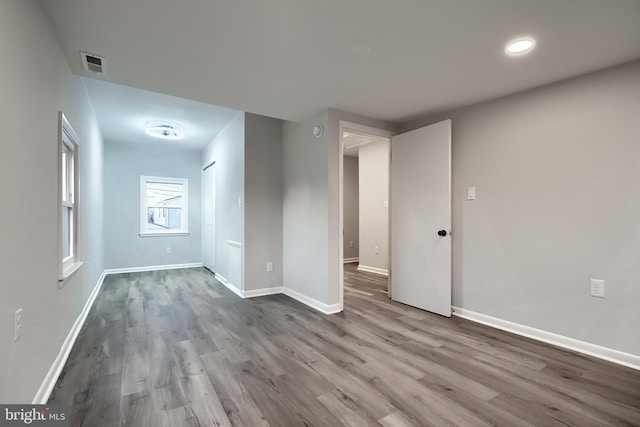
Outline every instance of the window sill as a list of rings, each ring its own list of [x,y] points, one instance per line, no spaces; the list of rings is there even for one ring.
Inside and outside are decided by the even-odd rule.
[[[63,282],[72,275],[82,266],[83,262],[81,260],[80,262],[76,262],[70,265],[62,271],[62,272],[59,278],[59,287],[63,287]]]
[[[182,231],[177,231],[179,232],[143,232],[139,233],[140,238],[141,237],[163,237],[182,236],[187,236],[191,233]]]

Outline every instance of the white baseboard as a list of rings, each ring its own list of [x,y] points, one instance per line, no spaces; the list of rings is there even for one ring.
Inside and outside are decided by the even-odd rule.
[[[343,263],[352,263],[359,262],[359,257],[353,257],[351,258],[345,258],[343,259]]]
[[[372,273],[381,275],[386,276],[388,276],[388,270],[378,268],[374,267],[364,266],[366,265],[359,264],[359,265],[356,270]]]
[[[277,294],[281,294],[284,288],[281,287],[274,287],[270,288],[265,288],[253,290],[247,290],[242,292],[242,298],[252,298],[262,296],[272,295]]]
[[[103,272],[107,275],[126,273],[141,272],[178,269],[202,267],[204,265],[200,262],[198,263],[191,263],[177,264],[163,265],[149,266],[133,267],[112,269],[108,269]]]
[[[46,404],[61,373],[79,333],[83,326],[103,283],[107,272],[103,272],[99,277],[96,285],[89,296],[81,312],[74,323],[63,343],[57,356],[45,377],[31,404]]]
[[[329,305],[307,296],[296,291],[288,288],[282,288],[282,293],[307,305],[325,314],[334,314],[343,311],[341,305],[338,303]]]
[[[627,353],[575,339],[561,335],[538,329],[482,314],[469,310],[457,307],[453,307],[454,310],[453,315],[492,327],[526,337],[571,350],[638,370],[640,370],[640,356]]]
[[[217,273],[215,273],[215,278],[228,288],[230,290],[240,297],[242,298],[243,296],[242,291],[234,285],[228,282],[228,280],[223,276]]]

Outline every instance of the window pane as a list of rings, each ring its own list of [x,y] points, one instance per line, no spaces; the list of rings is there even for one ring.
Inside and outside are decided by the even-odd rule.
[[[63,260],[71,256],[71,230],[72,212],[72,208],[64,206],[62,208],[62,256]]]
[[[147,184],[147,205],[155,207],[182,207],[182,184],[162,183],[155,183],[151,182]]]
[[[68,181],[67,183],[68,176],[67,153],[66,147],[62,153],[62,159],[61,157],[62,165],[61,177],[62,179],[62,200],[67,202],[68,188]]]
[[[182,208],[161,208],[156,207],[152,208],[148,208],[147,217],[147,230],[156,230],[169,229],[173,230],[182,228]]]

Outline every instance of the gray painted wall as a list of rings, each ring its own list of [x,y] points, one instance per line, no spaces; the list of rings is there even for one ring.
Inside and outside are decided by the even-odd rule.
[[[313,137],[312,130],[315,124],[320,123],[326,128],[328,114],[326,112],[304,123],[285,122],[283,129],[283,286],[326,304],[337,303],[337,298],[329,303],[328,292],[328,243],[327,202],[327,141],[326,133],[319,138]]]
[[[359,152],[360,211],[359,209],[360,261],[358,265],[388,271],[389,249],[389,208],[384,206],[389,199],[389,142],[386,138],[360,147]],[[378,253],[374,250],[378,246]]]
[[[239,242],[244,246],[245,235],[244,226],[244,167],[245,113],[239,113],[236,117],[225,127],[203,151],[201,155],[200,166],[213,160],[216,162],[216,273],[228,279],[230,275],[229,266],[229,248],[227,241]],[[242,207],[238,207],[238,199],[242,199]],[[241,288],[245,285],[241,283],[236,285]]]
[[[158,146],[151,148],[145,145],[109,141],[105,143],[104,167],[105,213],[104,219],[105,235],[105,264],[107,269],[152,266],[201,262],[201,155],[197,151]],[[140,237],[140,175],[181,178],[187,178],[189,190],[189,236],[162,236]],[[166,253],[166,247],[171,247],[171,254]]]
[[[343,255],[345,259],[359,257],[359,176],[358,157],[344,156],[343,171],[343,206],[344,246]],[[350,247],[350,242],[353,242],[353,247]]]
[[[24,403],[31,402],[58,353],[63,342],[93,289],[103,269],[102,190],[102,138],[82,79],[71,75],[69,68],[41,11],[39,1],[0,1],[0,55],[2,62],[0,69],[0,123],[4,131],[1,178],[4,183],[3,199],[11,202],[11,209],[3,209],[0,224],[0,233],[5,244],[1,247],[0,290],[0,380],[0,403]],[[80,192],[79,211],[79,255],[84,264],[58,288],[58,173],[57,156],[58,110],[63,111],[79,137]],[[13,342],[13,315],[17,308],[23,308],[22,336],[18,342]]]
[[[245,250],[244,254],[245,290],[252,290],[282,286],[283,196],[283,154],[282,147],[283,121],[248,113],[245,113],[245,218]],[[273,271],[268,273],[266,267],[267,262],[273,262]]]
[[[406,130],[447,118],[452,118],[453,146],[453,301],[456,306],[640,356],[638,328],[640,324],[640,162],[640,61],[428,119],[408,126]],[[589,278],[605,279],[606,299],[589,297]],[[466,201],[467,186],[477,186],[477,201]]]

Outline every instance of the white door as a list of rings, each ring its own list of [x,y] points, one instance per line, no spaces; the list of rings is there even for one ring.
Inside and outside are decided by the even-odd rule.
[[[393,300],[448,317],[451,316],[451,179],[451,120],[447,120],[393,137],[391,144],[390,191],[391,199],[391,245],[390,292]]]
[[[215,223],[215,162],[205,168],[202,175],[202,181],[203,221],[203,242],[202,246],[203,252],[203,265],[215,273],[216,248]]]

